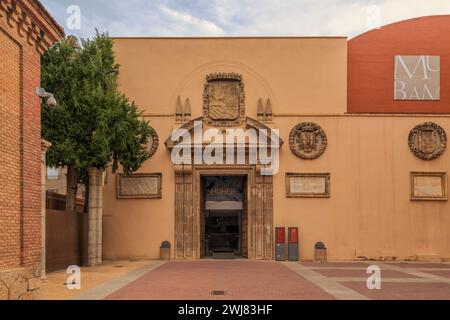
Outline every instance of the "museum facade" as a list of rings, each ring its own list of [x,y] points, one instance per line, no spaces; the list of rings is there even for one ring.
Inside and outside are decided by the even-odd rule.
[[[404,21],[373,30],[350,40],[343,37],[245,38],[115,38],[116,59],[121,66],[120,89],[137,104],[154,129],[148,146],[150,158],[137,173],[129,176],[107,172],[103,195],[103,258],[108,259],[154,259],[160,257],[160,245],[170,243],[172,259],[189,259],[239,257],[257,260],[275,260],[276,227],[298,228],[299,255],[301,260],[314,260],[316,244],[323,243],[327,249],[328,260],[383,259],[439,261],[450,259],[450,208],[447,185],[450,162],[446,133],[450,132],[450,96],[447,88],[450,82],[450,16],[433,16]]]

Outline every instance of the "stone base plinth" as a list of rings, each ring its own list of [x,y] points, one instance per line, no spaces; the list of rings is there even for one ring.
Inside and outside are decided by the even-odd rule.
[[[4,270],[0,270],[0,300],[33,300],[38,298],[39,291],[40,287],[40,273],[38,268],[21,268]]]
[[[417,257],[417,261],[420,262],[437,263],[441,262],[442,260],[440,255],[434,254],[418,254]]]

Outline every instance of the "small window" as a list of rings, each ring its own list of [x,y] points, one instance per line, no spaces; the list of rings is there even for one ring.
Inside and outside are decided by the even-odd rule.
[[[47,167],[47,178],[50,179],[59,179],[59,170],[60,169],[56,168]]]

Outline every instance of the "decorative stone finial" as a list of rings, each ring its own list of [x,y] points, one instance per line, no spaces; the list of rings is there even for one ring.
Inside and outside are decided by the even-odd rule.
[[[179,96],[178,95],[176,110],[175,115],[175,119],[176,123],[183,123],[184,114],[183,113],[183,109],[181,101],[181,97]]]
[[[267,101],[265,112],[265,120],[267,123],[271,123],[273,118],[273,114],[271,102],[270,97]]]
[[[260,98],[258,102],[257,115],[258,121],[263,122],[264,122],[264,111],[263,100],[261,99]]]
[[[191,99],[187,98],[185,103],[184,114],[184,122],[187,122],[191,120],[191,107],[190,100]]]

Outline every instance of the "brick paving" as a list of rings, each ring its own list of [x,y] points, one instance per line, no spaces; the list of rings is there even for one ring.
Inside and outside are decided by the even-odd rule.
[[[134,275],[126,275],[121,279],[115,279],[78,298],[118,300],[227,300],[300,300],[349,299],[409,300],[424,299],[450,300],[450,264],[363,262],[308,263],[235,260],[201,260],[197,261],[171,261],[164,264],[152,262]],[[365,272],[370,265],[380,265],[382,279],[381,290],[369,290],[365,284],[369,275]],[[213,296],[211,291],[225,291],[225,296]]]
[[[443,283],[398,283],[382,282],[381,290],[368,290],[365,282],[341,282],[346,286],[374,300],[450,300],[450,285]]]
[[[313,284],[276,262],[270,262],[239,260],[233,261],[172,261],[151,272],[111,295],[106,298],[122,300],[126,299],[187,300],[230,299],[244,300],[248,299],[267,300],[334,299],[334,298]],[[211,296],[213,290],[226,291],[226,296]]]
[[[448,270],[425,270],[419,269],[420,271],[434,275],[440,276],[442,277],[446,277],[450,279],[450,269]]]
[[[424,263],[404,262],[401,262],[397,263],[387,263],[385,264],[390,265],[408,269],[424,269],[431,268],[446,269],[450,269],[450,263]]]
[[[299,263],[303,266],[307,267],[323,276],[335,281],[342,285],[370,299],[379,300],[450,300],[450,280],[445,282],[445,278],[450,278],[450,264],[444,263],[413,263],[409,262],[387,263],[373,261],[375,262],[319,263]],[[381,270],[381,290],[369,290],[366,283],[368,276],[365,269],[370,265],[378,265]],[[443,277],[442,280],[435,276]]]
[[[357,270],[351,269],[346,269],[337,268],[333,269],[315,269],[313,270],[327,277],[347,277],[364,278],[368,278],[369,276],[366,269]],[[385,278],[418,278],[417,276],[406,274],[399,271],[393,270],[385,270],[381,267],[382,277]]]

